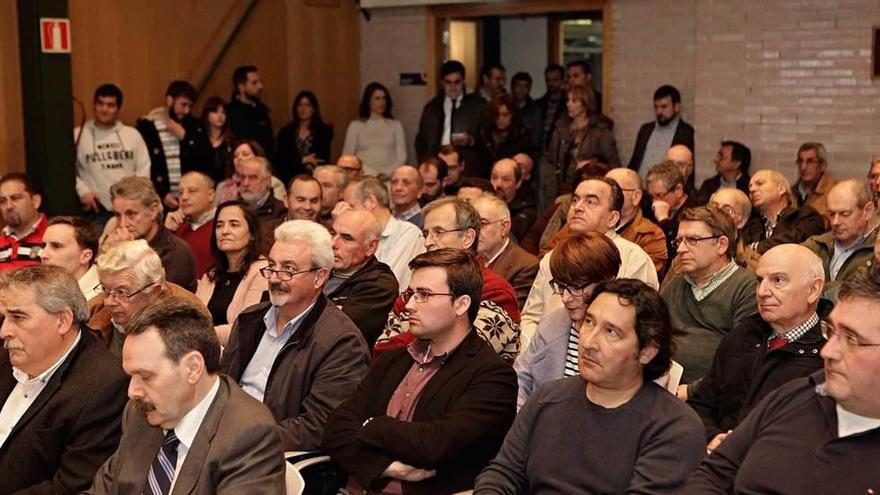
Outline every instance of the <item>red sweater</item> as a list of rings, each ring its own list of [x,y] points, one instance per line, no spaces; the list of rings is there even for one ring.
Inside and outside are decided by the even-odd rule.
[[[190,224],[185,222],[180,225],[175,232],[176,235],[187,243],[190,247],[196,260],[197,276],[199,279],[215,261],[214,255],[211,250],[211,238],[214,227],[214,220],[212,219],[195,230],[193,230]]]
[[[0,233],[0,271],[4,271],[35,264],[40,263],[40,253],[42,245],[42,238],[47,226],[47,220],[44,214],[40,214],[40,219],[32,231],[20,239],[16,239],[8,233],[8,227],[3,229],[2,233]]]

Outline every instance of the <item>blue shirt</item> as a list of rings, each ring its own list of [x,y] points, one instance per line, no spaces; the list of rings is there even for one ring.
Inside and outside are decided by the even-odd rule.
[[[262,402],[264,397],[268,379],[276,358],[284,346],[299,327],[303,318],[314,307],[314,302],[300,314],[286,323],[280,332],[277,331],[277,319],[279,310],[278,306],[272,306],[264,316],[263,320],[266,328],[255,352],[243,373],[239,383],[243,390],[256,399]]]

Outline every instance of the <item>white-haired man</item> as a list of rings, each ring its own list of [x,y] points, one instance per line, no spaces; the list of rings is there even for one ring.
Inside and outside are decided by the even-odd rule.
[[[777,170],[764,169],[757,172],[752,176],[749,185],[749,194],[753,207],[759,214],[752,217],[743,229],[743,242],[760,254],[777,245],[785,243],[801,243],[811,236],[820,234],[825,231],[825,220],[815,209],[808,205],[798,206],[790,190],[789,182],[782,173]]]
[[[246,392],[266,405],[282,428],[283,448],[286,452],[319,449],[326,419],[335,407],[351,395],[368,370],[370,363],[369,348],[357,326],[322,294],[333,265],[333,254],[331,236],[324,227],[314,222],[303,220],[290,220],[275,229],[275,240],[268,257],[268,264],[260,273],[268,280],[270,301],[258,304],[240,313],[233,326],[220,369],[239,383]]]

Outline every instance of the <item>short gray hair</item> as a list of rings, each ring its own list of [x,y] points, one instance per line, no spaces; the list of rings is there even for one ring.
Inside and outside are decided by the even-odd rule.
[[[330,234],[324,227],[317,223],[306,220],[290,220],[284,222],[277,227],[274,232],[275,241],[284,242],[302,241],[307,243],[312,247],[311,264],[311,268],[324,268],[331,269],[333,264],[333,259],[332,240]]]
[[[818,161],[823,163],[827,163],[827,153],[826,149],[823,144],[816,142],[806,142],[801,144],[798,150],[798,155],[802,152],[811,150],[815,151]]]
[[[256,162],[260,164],[262,168],[262,177],[266,177],[271,176],[272,172],[272,167],[270,162],[264,157],[256,156],[245,159],[242,163],[252,162]]]
[[[130,176],[119,180],[110,187],[111,200],[119,198],[138,201],[145,207],[149,207],[155,204],[160,204],[160,199],[154,188],[152,183],[149,178],[137,176]]]
[[[96,262],[99,278],[109,275],[111,276],[130,269],[141,286],[146,286],[165,283],[165,270],[158,255],[144,239],[120,242],[111,246],[97,258]],[[152,288],[144,290],[145,294],[151,292]]]
[[[475,207],[480,204],[485,203],[498,214],[500,218],[492,219],[495,220],[499,220],[502,218],[509,219],[511,215],[507,203],[502,199],[497,196],[489,194],[484,194],[471,200],[470,204]]]
[[[742,190],[735,188],[720,188],[710,196],[710,203],[716,201],[716,197],[720,194],[730,194],[738,207],[737,209],[740,216],[747,220],[750,218],[752,211],[752,205],[748,196]]]
[[[320,171],[327,171],[335,174],[336,178],[337,186],[340,192],[343,191],[348,184],[348,178],[341,168],[335,165],[320,165],[313,170],[313,175]]]
[[[26,288],[34,288],[36,304],[49,314],[57,315],[68,309],[72,312],[74,324],[85,325],[89,319],[89,310],[87,302],[76,280],[61,267],[49,265],[37,264],[3,272],[0,276],[0,291],[14,291]]]
[[[377,178],[372,176],[365,176],[351,182],[349,185],[354,187],[353,191],[355,196],[358,201],[363,202],[368,196],[373,195],[379,204],[386,208],[390,208],[390,199],[387,187]]]

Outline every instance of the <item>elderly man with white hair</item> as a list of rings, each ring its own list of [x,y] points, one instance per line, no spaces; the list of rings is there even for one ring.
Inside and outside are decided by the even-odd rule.
[[[156,300],[164,294],[174,297],[182,297],[203,307],[203,303],[192,293],[180,286],[166,280],[165,273],[161,259],[145,240],[139,239],[132,241],[124,241],[111,245],[97,259],[96,264],[100,283],[96,288],[100,293],[89,302],[91,313],[88,326],[99,333],[104,344],[117,356],[121,356],[123,343],[126,337],[125,328],[134,313]]]
[[[688,401],[702,418],[707,436],[707,451],[714,450],[762,398],[780,386],[796,378],[805,377],[822,368],[823,361],[819,354],[824,343],[822,323],[816,312],[818,302],[822,294],[825,277],[821,260],[806,247],[794,244],[782,244],[767,251],[760,259],[756,273],[758,277],[757,296],[758,314],[741,320],[720,342],[708,373]]]
[[[292,220],[283,223],[274,230],[275,241],[269,253],[267,266],[261,269],[261,275],[268,280],[270,301],[255,305],[239,314],[234,324],[221,364],[221,372],[229,375],[249,394],[266,405],[282,428],[282,446],[285,451],[317,450],[320,446],[325,424],[330,413],[344,400],[349,398],[370,367],[369,348],[359,328],[323,294],[334,260],[331,236],[323,226],[307,220]]]

